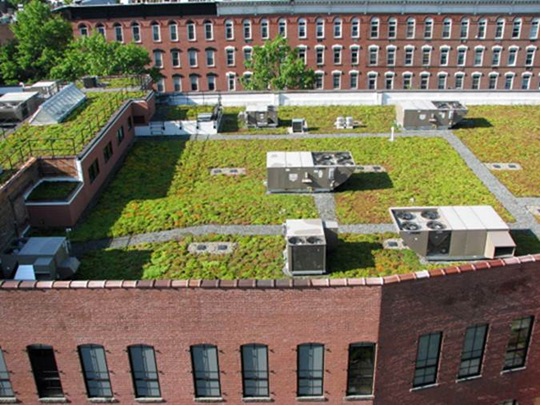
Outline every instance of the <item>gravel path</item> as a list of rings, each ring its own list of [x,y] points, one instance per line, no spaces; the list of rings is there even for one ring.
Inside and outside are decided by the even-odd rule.
[[[335,206],[335,201],[333,193],[315,193],[313,197],[314,197],[314,201],[319,214],[320,218],[325,221],[337,221]]]

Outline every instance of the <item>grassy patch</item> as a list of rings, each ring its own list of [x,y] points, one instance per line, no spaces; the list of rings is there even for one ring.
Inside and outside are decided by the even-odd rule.
[[[52,201],[66,201],[77,187],[82,183],[74,181],[42,181],[37,187],[33,189],[30,195],[28,196],[27,201],[35,202]]]
[[[539,137],[540,129],[539,124],[540,110],[538,106],[469,106],[468,119],[458,129],[452,130],[476,155],[483,162],[517,162],[524,168],[520,171],[493,171],[493,173],[514,195],[523,197],[530,196],[539,196],[540,174],[540,148]]]

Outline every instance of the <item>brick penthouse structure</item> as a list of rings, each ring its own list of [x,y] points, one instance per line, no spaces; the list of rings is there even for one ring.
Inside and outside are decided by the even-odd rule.
[[[191,1],[180,2],[93,6],[71,6],[57,9],[72,22],[75,36],[83,36],[98,31],[111,41],[135,42],[146,48],[165,77],[157,85],[159,92],[178,92],[201,91],[206,92],[243,90],[239,78],[253,74],[245,68],[245,61],[252,57],[253,47],[282,34],[309,67],[316,71],[316,89],[341,90],[425,89],[526,90],[539,88],[539,2],[535,0],[491,1],[422,0],[414,2],[369,0],[365,1],[274,0]]]

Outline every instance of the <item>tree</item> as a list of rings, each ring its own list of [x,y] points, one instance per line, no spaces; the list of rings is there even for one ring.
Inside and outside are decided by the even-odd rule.
[[[0,53],[0,71],[4,80],[8,83],[16,83],[22,81],[43,79],[47,77],[51,69],[61,57],[72,37],[72,29],[70,23],[58,16],[52,14],[48,5],[37,0],[33,0],[25,5],[23,10],[17,13],[17,21],[11,27],[15,37],[13,42],[4,47]]]
[[[287,40],[283,36],[278,36],[271,41],[267,41],[261,46],[255,46],[251,60],[245,63],[246,68],[252,70],[252,76],[248,78],[242,78],[241,81],[244,87],[249,90],[272,90],[295,89],[309,89],[313,88],[315,79],[315,74],[313,70],[306,67],[303,60],[299,58],[295,51],[287,44]]]
[[[71,43],[65,53],[62,60],[51,70],[51,77],[66,80],[74,80],[86,75],[95,75],[99,76],[129,74],[139,74],[145,72],[145,67],[151,61],[147,51],[143,48],[134,44],[122,44],[118,42],[107,42],[101,34],[96,33],[88,37],[82,37]]]

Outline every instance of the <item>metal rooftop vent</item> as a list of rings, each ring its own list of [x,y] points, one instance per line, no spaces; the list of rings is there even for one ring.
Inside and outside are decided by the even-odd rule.
[[[286,268],[283,270],[288,274],[295,276],[322,274],[326,272],[326,241],[324,228],[322,220],[318,219],[312,219],[308,220],[287,220],[285,225],[286,231]]]
[[[499,216],[491,206],[444,206],[442,207],[411,207],[391,208],[390,211],[394,224],[405,244],[420,255],[425,257],[429,260],[445,261],[454,260],[467,260],[500,258],[513,256],[516,245],[510,235],[508,226]]]
[[[406,100],[396,104],[396,122],[405,129],[414,130],[441,129],[448,129],[459,123],[467,114],[467,108],[458,101],[440,101],[418,100]]]
[[[316,152],[300,151],[294,152],[276,151],[267,153],[267,189],[269,193],[280,192],[327,192],[331,191],[346,181],[354,172],[356,166],[351,153],[347,151],[339,152]]]
[[[52,96],[42,104],[34,115],[30,120],[30,124],[35,125],[43,125],[56,124],[62,122],[75,109],[85,101],[86,95],[82,92],[73,84],[69,84],[57,93]]]

